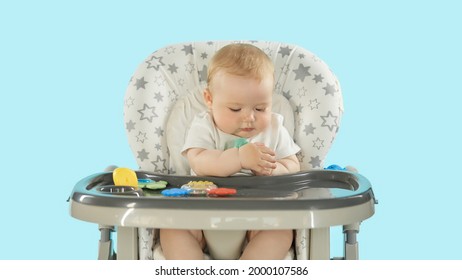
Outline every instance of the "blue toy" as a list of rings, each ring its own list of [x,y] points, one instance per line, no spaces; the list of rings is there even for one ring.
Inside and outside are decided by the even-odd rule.
[[[323,169],[327,170],[333,170],[342,171],[346,171],[347,169],[335,164],[331,164],[333,165],[329,165],[329,166]]]
[[[189,194],[189,190],[182,189],[178,188],[172,188],[170,189],[166,189],[161,192],[162,195],[169,197],[173,197],[186,196]]]

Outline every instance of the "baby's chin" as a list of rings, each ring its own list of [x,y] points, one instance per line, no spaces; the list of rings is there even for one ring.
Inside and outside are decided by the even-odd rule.
[[[260,131],[256,129],[246,130],[240,129],[234,133],[232,134],[234,135],[241,138],[250,138],[255,136],[259,134],[260,132]]]

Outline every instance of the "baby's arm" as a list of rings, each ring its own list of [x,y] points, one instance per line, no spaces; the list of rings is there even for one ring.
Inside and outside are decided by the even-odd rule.
[[[295,173],[300,171],[300,164],[298,158],[295,156],[297,155],[294,155],[281,159],[276,162],[276,167],[273,171],[272,175],[279,175],[291,173]]]
[[[186,153],[190,166],[198,176],[214,176],[225,177],[230,176],[238,172],[242,169],[249,169],[255,172],[265,173],[261,175],[270,175],[272,170],[277,167],[274,158],[274,152],[265,146],[260,144],[249,143],[239,148],[232,148],[224,151],[216,150],[210,150],[199,148],[190,148]]]
[[[199,148],[192,148],[186,151],[187,158],[191,167],[198,176],[213,176],[226,177],[238,172],[241,168],[238,149],[234,148],[223,151],[217,150],[210,150]]]

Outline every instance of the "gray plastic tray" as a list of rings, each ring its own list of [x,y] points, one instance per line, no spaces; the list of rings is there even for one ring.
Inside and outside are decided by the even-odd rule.
[[[138,178],[148,178],[154,180],[163,180],[168,182],[167,188],[178,187],[191,181],[204,180],[213,182],[219,187],[234,188],[238,191],[236,195],[225,197],[192,196],[182,197],[166,197],[160,194],[160,190],[150,190],[128,187],[114,186],[111,172],[95,174],[83,179],[77,183],[72,192],[71,199],[79,204],[86,205],[117,207],[135,207],[139,209],[145,208],[168,209],[192,209],[211,210],[215,209],[238,210],[299,210],[332,209],[358,205],[375,199],[370,182],[360,174],[344,171],[314,170],[287,175],[267,177],[247,176],[240,176],[223,178],[213,177],[199,177],[166,175],[137,171]]]

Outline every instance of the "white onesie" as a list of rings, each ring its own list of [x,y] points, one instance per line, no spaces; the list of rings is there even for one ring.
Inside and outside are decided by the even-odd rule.
[[[186,137],[184,146],[181,151],[182,155],[185,156],[185,152],[191,148],[197,148],[221,150],[226,150],[235,146],[235,141],[241,137],[225,133],[217,128],[214,124],[211,114],[207,112],[202,112],[195,116],[194,120],[192,122]],[[276,155],[276,160],[277,160],[296,154],[301,148],[295,143],[285,127],[283,125],[283,116],[276,113],[272,113],[271,124],[268,128],[257,135],[246,140],[251,143],[260,142],[274,151]],[[247,174],[251,174],[250,170],[242,170],[243,173]],[[191,173],[194,174],[191,169]]]

